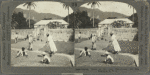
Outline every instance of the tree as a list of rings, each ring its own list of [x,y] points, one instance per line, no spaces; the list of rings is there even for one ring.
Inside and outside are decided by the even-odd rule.
[[[37,23],[32,19],[28,20],[27,19],[27,24],[30,20],[30,28],[34,28],[34,24]],[[29,26],[29,25],[28,24],[28,26]]]
[[[93,27],[92,24],[93,21],[91,21],[89,16],[88,15],[87,11],[79,11],[79,10],[75,13],[73,13],[65,17],[64,20],[67,21],[67,17],[69,16],[71,20],[69,20],[69,24],[70,23],[68,27],[68,28],[72,28],[75,24],[75,28],[92,28]],[[97,26],[100,21],[101,20],[95,19],[95,22],[93,23],[98,24],[94,26]]]
[[[15,29],[18,25],[17,21],[16,23],[16,19],[17,13],[15,11],[12,16],[11,27],[11,28]]]
[[[19,24],[15,21],[11,21],[11,28],[16,29],[16,28],[18,25]]]
[[[98,8],[100,4],[101,6],[100,2],[96,1],[92,2],[90,2],[86,5],[90,5],[91,3],[91,7],[93,10],[97,4]],[[94,26],[94,10],[93,11],[93,28]]]
[[[68,16],[69,14],[69,5],[67,5],[63,3],[63,8],[68,9]],[[68,17],[68,21],[67,21],[69,24],[69,15]]]
[[[137,28],[138,26],[138,17],[137,13],[135,13],[128,18],[129,19],[132,21],[132,19],[134,23],[132,27],[133,27]],[[134,21],[133,19],[134,16]]]
[[[26,19],[23,15],[23,13],[21,12],[16,13],[14,12],[12,16],[11,27],[15,29],[24,29],[29,28],[27,24]]]
[[[29,29],[30,27],[30,15],[32,14],[30,12],[32,5],[35,9],[36,4],[32,2],[27,2],[22,6],[27,6],[27,9],[29,9]]]
[[[131,5],[127,5],[131,8],[133,8],[133,15],[132,19],[134,22],[134,7]]]

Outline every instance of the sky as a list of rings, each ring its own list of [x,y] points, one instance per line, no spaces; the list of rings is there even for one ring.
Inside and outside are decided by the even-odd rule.
[[[68,10],[63,8],[62,4],[59,2],[54,2],[50,1],[52,2],[48,1],[49,2],[45,1],[37,1],[33,3],[37,4],[36,5],[36,6],[34,9],[32,6],[31,10],[35,10],[36,12],[43,13],[50,13],[58,15],[62,17],[64,17],[68,15]],[[120,2],[108,1],[98,1],[102,4],[98,7],[97,5],[95,8],[100,10],[104,12],[115,12],[123,14],[127,16],[131,16],[133,13],[133,9],[131,6],[131,9],[128,5],[128,4]],[[16,7],[19,8],[23,9],[28,10],[27,7],[24,7],[23,4],[20,5]],[[83,7],[90,8],[91,10],[91,6],[89,5],[87,5],[87,3],[84,4],[80,6]],[[70,7],[69,9],[69,13],[70,15],[73,11]],[[134,11],[136,14],[136,10],[134,10]]]
[[[54,2],[50,1],[52,2],[47,1],[49,2],[45,1],[37,1],[33,3],[37,4],[36,5],[35,8],[33,7],[30,9],[34,10],[39,13],[50,13],[58,15],[62,17],[66,17],[68,14],[68,9],[63,8],[63,4],[59,2]],[[17,6],[17,8],[21,8],[27,10],[28,10],[26,6],[25,8],[22,3],[21,5]],[[69,10],[69,14],[73,13],[73,11],[70,7]]]
[[[131,8],[129,7],[127,3],[120,2],[110,1],[99,1],[100,4],[102,4],[98,6],[100,7],[96,6],[95,5],[95,9],[98,9],[104,12],[115,12],[123,14],[127,16],[131,16],[133,13],[133,9],[132,5]],[[91,8],[91,5],[87,5],[87,3],[84,4],[80,6],[82,7]],[[136,11],[134,8],[134,13],[136,13]]]

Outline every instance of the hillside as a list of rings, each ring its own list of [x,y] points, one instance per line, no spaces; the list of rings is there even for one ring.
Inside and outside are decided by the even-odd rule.
[[[59,19],[63,19],[63,17],[53,14],[49,13],[39,13],[33,10],[31,10],[31,18],[32,20],[34,16],[34,19],[36,22],[41,20],[42,19],[46,18]],[[29,11],[28,10],[24,10],[20,8],[16,8],[14,11],[18,13],[19,12],[24,12],[22,13],[26,14],[25,18],[28,18],[29,14]]]
[[[82,11],[87,11],[88,12],[88,16],[92,18],[93,16],[92,12],[93,13],[94,10],[94,17],[101,20],[107,19],[109,17],[114,17],[121,18],[125,18],[129,16],[127,16],[119,13],[113,12],[104,12],[98,9],[94,9],[93,11],[93,9],[89,9],[84,7],[79,7],[79,10]]]

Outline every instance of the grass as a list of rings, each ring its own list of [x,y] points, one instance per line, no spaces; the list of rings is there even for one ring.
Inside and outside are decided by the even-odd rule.
[[[94,67],[99,66],[123,66],[128,67],[126,66],[132,67],[130,66],[135,66],[133,59],[129,56],[124,56],[115,54],[111,54],[111,55],[115,60],[114,59],[115,63],[113,64],[112,65],[103,63],[103,62],[105,59],[105,57],[102,57],[100,56],[104,54],[99,51],[105,50],[109,51],[113,51],[115,49],[111,46],[109,46],[109,39],[106,38],[106,42],[105,39],[97,41],[96,44],[97,47],[96,48],[97,50],[89,52],[91,53],[91,57],[90,58],[83,55],[82,56],[84,57],[78,58],[80,53],[80,50],[76,49],[75,52],[75,58],[76,66],[96,66]],[[138,54],[138,42],[136,41],[131,41],[133,42],[127,41],[119,41],[119,44],[122,50],[121,53],[125,53]],[[90,50],[92,46],[92,41],[87,39],[88,38],[84,38],[80,40],[82,41],[79,43],[76,42],[75,44],[75,48],[80,48],[84,49],[84,47],[88,47]],[[97,52],[98,51],[100,52]]]
[[[88,66],[89,68],[89,66],[93,67],[102,66],[100,67],[112,66],[110,67],[115,66],[119,66],[124,67],[122,66],[127,67],[135,67],[135,65],[133,59],[131,57],[127,56],[126,57],[124,56],[113,54],[110,55],[114,58],[115,63],[113,64],[106,64],[102,62],[105,60],[105,57],[102,57],[100,56],[104,54],[99,52],[90,51],[91,57],[87,57],[83,55],[81,56],[83,57],[78,58],[80,53],[80,50],[75,50],[75,63],[77,67],[82,66]]]
[[[42,54],[41,53],[37,53],[30,51],[28,53],[28,57],[27,58],[25,57],[21,57],[15,58],[17,54],[17,51],[13,50],[11,50],[11,65],[14,66],[19,66],[24,67],[31,66],[35,67],[33,66],[37,67],[35,66],[41,67],[39,66],[44,67],[54,66],[55,68],[55,66],[59,67],[63,66],[67,67],[71,67],[71,65],[70,61],[67,57],[59,55],[55,55],[51,57],[51,63],[49,64],[43,64],[39,62],[42,60],[42,57],[38,57],[38,55]]]
[[[15,58],[17,54],[17,51],[15,50],[11,50],[11,65],[14,66],[22,66],[20,67],[27,66],[43,66],[41,67],[46,66],[44,67],[53,66],[57,66],[62,67],[60,66],[69,67],[71,66],[70,59],[66,56],[60,55],[62,54],[58,55],[54,55],[51,57],[51,61],[53,61],[49,64],[42,64],[39,62],[43,59],[42,58],[37,56],[41,54],[42,53],[32,52],[35,51],[41,50],[43,51],[47,50],[45,48],[45,41],[41,42],[42,41],[35,41],[33,44],[33,51],[28,51],[28,56],[29,54],[28,58],[24,57],[21,57]],[[56,46],[58,50],[57,53],[60,53],[72,55],[74,54],[73,43],[74,42],[67,42],[59,41],[55,41]],[[20,48],[25,47],[27,49],[29,45],[28,44],[28,40],[25,40],[19,39],[17,43],[13,43],[16,41],[12,40],[11,41],[11,47],[13,48],[22,49]]]
[[[59,53],[63,53],[71,55],[75,54],[74,53],[74,43],[72,42],[67,42],[59,41],[55,41],[55,45],[56,45],[58,51],[56,52]],[[18,43],[15,44],[13,39],[12,41],[11,39],[11,46],[12,48],[16,48],[21,49],[23,47],[25,47],[27,49],[29,45],[28,42],[28,40],[24,41],[26,40],[22,40],[20,39],[19,38]],[[35,41],[33,44],[33,50],[43,50],[41,51],[49,50],[45,48],[45,41],[41,42],[42,41]]]
[[[138,41],[118,41],[119,44],[121,49],[121,53],[125,53],[138,54]],[[111,46],[109,45],[109,41],[107,38],[105,42],[105,39],[102,40],[100,40],[96,42],[96,46],[97,50],[106,50],[112,52],[110,51],[114,51],[114,50],[113,46]],[[77,43],[77,38],[76,41],[75,48],[81,48],[88,47],[90,50],[92,47],[92,41],[87,38],[83,38],[83,40],[82,38],[80,43]]]
[[[72,55],[74,54],[74,43],[72,42],[65,42],[61,41],[63,42],[56,41],[55,43],[56,45],[57,51],[58,49],[57,53],[64,53]],[[49,48],[45,46],[39,49],[41,51],[49,51]]]

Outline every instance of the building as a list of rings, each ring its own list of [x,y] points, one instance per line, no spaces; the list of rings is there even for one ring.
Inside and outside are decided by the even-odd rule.
[[[132,28],[132,25],[135,23],[133,22],[127,18],[117,18],[115,19],[106,19],[104,20],[99,23],[98,22],[98,27],[100,31],[101,29],[101,34],[104,34],[105,33],[109,35],[113,30],[113,28]]]
[[[98,27],[100,27],[107,26],[105,27],[111,26],[115,28],[132,28],[132,25],[135,23],[133,22],[127,18],[118,18],[116,19],[106,19],[102,21],[99,23],[98,22]]]
[[[61,19],[60,20],[58,19],[54,20],[41,20],[38,22],[34,24],[34,28],[38,27],[42,27],[49,26],[51,28],[53,26],[55,26],[55,28],[58,28],[56,29],[61,28],[67,28],[69,24],[65,21]]]

